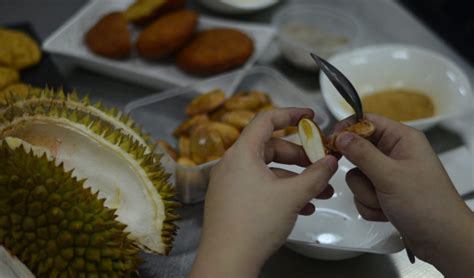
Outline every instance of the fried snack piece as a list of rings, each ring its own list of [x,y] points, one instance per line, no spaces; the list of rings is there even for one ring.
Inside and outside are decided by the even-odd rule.
[[[16,84],[12,84],[1,90],[0,91],[0,102],[2,102],[6,100],[10,93],[11,94],[15,94],[15,96],[18,96],[24,98],[27,96],[30,91],[34,93],[34,92],[38,92],[41,91],[41,88],[32,87],[32,86],[22,83],[14,83]]]
[[[277,130],[272,133],[272,137],[279,138],[286,136],[286,132],[285,129],[281,129],[283,130]]]
[[[118,59],[123,58],[129,55],[131,50],[131,34],[128,28],[124,14],[120,12],[112,12],[101,18],[85,35],[85,41],[90,50],[99,55],[114,59]]]
[[[213,121],[221,121],[222,117],[225,113],[230,112],[223,106],[221,106],[221,107],[214,111],[210,113],[210,119]]]
[[[129,6],[125,12],[125,16],[128,21],[139,24],[143,25],[148,23],[163,14],[184,8],[187,0],[137,0]]]
[[[233,110],[248,110],[255,111],[257,110],[264,105],[262,102],[261,96],[260,95],[252,94],[237,94],[227,99],[224,104],[225,108],[232,111]]]
[[[223,91],[219,89],[216,89],[204,94],[197,97],[187,106],[185,111],[187,115],[192,116],[199,114],[207,113],[212,111],[216,109],[224,103],[225,99],[225,95]]]
[[[178,158],[176,162],[181,165],[187,167],[193,167],[198,165],[194,162],[194,161],[187,157],[182,157]]]
[[[259,114],[261,112],[263,112],[268,111],[275,108],[276,107],[272,104],[268,104],[258,109]]]
[[[297,127],[293,126],[288,126],[290,127],[285,128],[285,135],[287,136],[292,135],[298,132]]]
[[[210,121],[208,116],[205,114],[199,114],[197,115],[192,117],[182,123],[174,130],[173,135],[173,136],[178,138],[179,137],[185,135],[189,136],[193,128],[195,128],[200,125],[206,123]]]
[[[267,94],[259,91],[250,91],[248,95],[254,98],[259,99],[260,104],[263,108],[263,106],[272,105],[270,98]]]
[[[364,138],[369,138],[375,131],[375,125],[367,119],[363,119],[359,121],[342,130],[340,133],[345,131],[354,133]],[[338,134],[334,134],[326,143],[326,148],[334,152],[339,152],[339,151],[336,146],[336,142]]]
[[[344,131],[352,132],[364,138],[367,138],[372,135],[375,131],[375,125],[367,119],[363,119],[345,129]]]
[[[191,139],[187,136],[183,136],[178,139],[178,144],[179,156],[182,157],[191,157],[190,140]]]
[[[215,130],[210,129],[208,125],[201,125],[193,131],[190,138],[191,144],[191,159],[198,164],[201,164],[207,162],[209,158],[221,157],[225,151],[224,143],[222,139],[220,134]]]
[[[180,48],[192,37],[197,25],[198,14],[192,11],[186,10],[182,10],[167,14],[159,18],[153,23],[144,29],[139,36],[136,43],[137,50],[140,56],[151,59],[157,59],[162,58],[172,53]]]
[[[7,67],[0,66],[0,90],[6,87],[11,84],[18,82],[20,77],[19,72],[15,69]]]
[[[38,63],[41,58],[41,51],[37,43],[27,34],[23,32],[4,28],[0,28],[0,65],[13,68],[19,70],[23,69]]]
[[[166,152],[172,159],[176,161],[178,159],[178,155],[175,149],[167,142],[163,140],[157,140],[156,143],[157,144],[161,146],[164,151],[166,151]]]
[[[203,31],[197,34],[194,39],[177,54],[177,65],[182,69],[187,72],[199,75],[205,75],[219,73],[239,66],[245,63],[252,54],[254,48],[252,39],[245,34],[237,30],[229,28],[217,28]]]
[[[222,139],[224,146],[225,149],[229,148],[238,138],[240,134],[239,130],[233,126],[224,123],[216,122],[212,122],[206,125],[209,131],[216,131]]]
[[[256,114],[255,112],[247,110],[237,110],[233,111],[229,111],[222,115],[221,120],[223,122],[231,125],[241,130],[246,127],[255,116]]]

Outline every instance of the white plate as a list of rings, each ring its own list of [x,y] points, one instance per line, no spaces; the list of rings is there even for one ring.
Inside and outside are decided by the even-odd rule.
[[[316,213],[311,216],[299,216],[293,229],[287,240],[287,246],[296,252],[309,257],[327,260],[341,260],[357,256],[366,253],[389,254],[399,252],[405,248],[397,230],[388,222],[373,222],[364,220],[358,213],[353,201],[353,195],[345,181],[345,175],[354,166],[343,157],[339,163],[339,169],[329,183],[334,187],[335,193],[330,200],[317,200],[313,202],[316,208]],[[276,164],[276,167],[284,168],[294,172],[300,172],[304,169],[297,166]]]
[[[220,12],[226,14],[243,14],[252,13],[264,9],[268,8],[278,3],[278,0],[257,0],[259,1],[251,0],[244,1],[240,0],[200,0],[201,4],[202,4],[211,9],[217,12]]]
[[[109,12],[123,10],[133,1],[129,0],[95,0],[88,3],[75,15],[50,36],[43,44],[43,49],[54,54],[59,54],[70,58],[76,63],[86,68],[140,84],[160,88],[176,86],[186,86],[208,78],[195,76],[182,72],[173,62],[154,62],[140,58],[134,50],[129,58],[122,60],[114,60],[99,56],[91,52],[84,43],[84,35],[101,17]],[[275,29],[267,25],[247,24],[237,22],[221,20],[199,15],[199,30],[217,27],[229,27],[238,29],[250,36],[254,42],[254,53],[243,67],[250,68],[267,47],[275,33]],[[132,36],[133,42],[139,33],[139,29],[131,25]]]

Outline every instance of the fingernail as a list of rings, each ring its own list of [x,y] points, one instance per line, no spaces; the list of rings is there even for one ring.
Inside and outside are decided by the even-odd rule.
[[[338,164],[337,160],[334,156],[330,155],[328,155],[324,157],[324,162],[328,167],[330,170],[335,171],[337,170]]]
[[[343,150],[347,148],[355,138],[355,135],[352,133],[348,132],[344,132],[337,136],[336,141],[336,145],[339,150]]]

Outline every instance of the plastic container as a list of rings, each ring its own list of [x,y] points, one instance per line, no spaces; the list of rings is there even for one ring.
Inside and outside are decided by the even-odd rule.
[[[293,64],[298,67],[306,69],[317,69],[316,65],[309,55],[312,51],[321,57],[328,58],[338,52],[348,50],[358,45],[362,38],[361,26],[357,19],[350,14],[333,8],[319,5],[294,5],[279,11],[273,16],[272,23],[277,30],[277,39],[280,50],[284,57]],[[300,38],[303,36],[307,39],[304,41]]]
[[[135,121],[143,126],[153,139],[163,139],[176,147],[177,140],[172,135],[173,130],[187,117],[184,112],[188,103],[199,94],[204,93],[216,88],[224,90],[228,97],[237,91],[256,89],[268,93],[275,105],[279,107],[287,107],[291,106],[302,107],[312,107],[316,113],[315,120],[322,129],[326,128],[329,123],[329,118],[324,106],[319,104],[304,94],[277,72],[271,69],[263,67],[256,67],[244,72],[230,73],[213,78],[188,87],[174,89],[133,101],[126,106],[125,111],[130,114]],[[204,200],[208,182],[210,170],[218,161],[209,162],[195,167],[184,167],[178,164],[165,153],[161,162],[167,171],[172,173],[171,182],[176,186],[179,199],[186,204],[194,203]],[[163,153],[165,152],[158,146],[157,151]]]

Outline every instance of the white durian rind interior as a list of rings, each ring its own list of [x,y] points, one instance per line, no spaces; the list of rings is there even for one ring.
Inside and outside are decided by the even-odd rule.
[[[16,119],[7,126],[0,127],[1,137],[11,136],[20,138],[30,144],[48,149],[55,157],[58,162],[63,162],[66,170],[74,169],[73,175],[81,179],[87,179],[85,186],[91,187],[94,192],[99,191],[99,197],[106,199],[105,206],[117,209],[117,220],[127,225],[126,231],[131,233],[129,237],[133,240],[138,241],[138,245],[147,250],[164,254],[165,246],[161,240],[162,225],[165,218],[165,209],[162,199],[145,171],[131,154],[127,153],[119,146],[111,143],[85,126],[65,119],[36,115],[32,117],[26,116]]]

